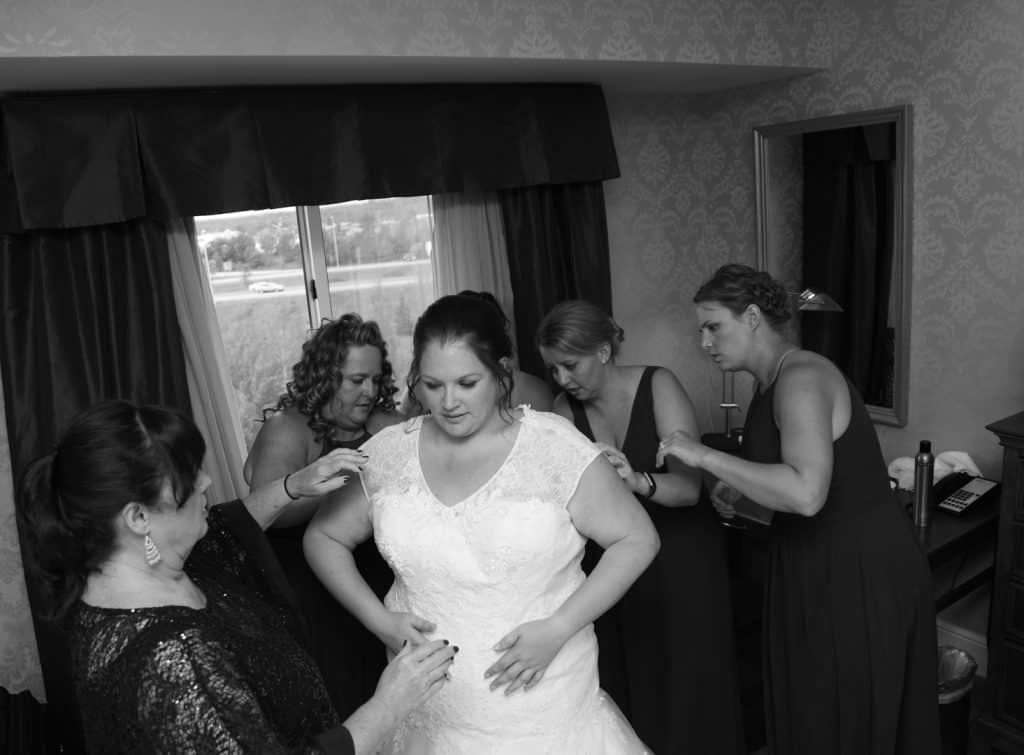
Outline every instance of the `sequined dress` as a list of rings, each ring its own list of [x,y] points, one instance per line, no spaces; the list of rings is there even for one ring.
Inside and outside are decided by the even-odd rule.
[[[287,594],[277,589],[283,578],[272,557],[260,530],[239,501],[211,508],[208,533],[196,544],[186,564],[187,573],[208,599],[205,609],[171,606],[135,609],[99,608],[80,602],[70,618],[69,631],[73,676],[89,753],[353,753],[351,738],[334,711],[315,665],[297,638],[298,628]]]
[[[585,469],[600,452],[562,417],[524,408],[515,442],[505,461],[490,479],[465,499],[449,506],[433,495],[418,461],[423,417],[381,430],[364,447],[370,459],[361,476],[372,507],[375,542],[396,575],[384,604],[393,611],[411,611],[437,624],[436,638],[446,637],[461,648],[447,684],[401,724],[381,752],[423,755],[459,754],[526,755],[585,753],[589,755],[630,755],[646,751],[612,701],[599,688],[596,639],[592,625],[585,626],[562,647],[535,688],[505,696],[503,689],[491,692],[483,673],[500,656],[492,646],[521,623],[549,617],[586,579],[580,564],[586,541],[571,523],[567,506]]]

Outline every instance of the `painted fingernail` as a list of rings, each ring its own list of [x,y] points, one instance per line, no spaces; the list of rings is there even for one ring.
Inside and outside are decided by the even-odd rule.
[[[459,651],[459,647],[456,645],[457,646],[453,646],[453,652],[457,654]]]
[[[450,640],[444,639],[443,642],[446,646],[450,644],[449,641]]]

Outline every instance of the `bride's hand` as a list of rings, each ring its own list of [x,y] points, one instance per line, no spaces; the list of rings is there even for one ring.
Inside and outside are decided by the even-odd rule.
[[[389,611],[387,623],[377,635],[393,654],[398,654],[406,643],[415,646],[431,641],[426,635],[436,630],[435,624],[410,612],[401,612]]]
[[[541,679],[548,666],[568,638],[562,628],[552,618],[523,623],[500,640],[494,647],[495,652],[502,652],[501,657],[486,670],[484,678],[495,677],[489,686],[492,691],[503,685],[508,684],[505,694],[509,695],[521,687],[528,690],[535,686]]]

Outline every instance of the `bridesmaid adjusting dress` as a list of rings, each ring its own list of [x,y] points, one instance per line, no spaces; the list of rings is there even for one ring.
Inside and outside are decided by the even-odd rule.
[[[745,752],[737,685],[730,596],[724,534],[702,490],[699,476],[672,461],[672,468],[656,467],[659,438],[677,430],[697,433],[691,402],[673,374],[662,367],[617,365],[614,360],[623,332],[605,312],[585,301],[567,301],[555,307],[539,326],[537,344],[555,380],[565,392],[556,398],[555,411],[572,420],[578,429],[599,445],[654,522],[663,545],[657,557],[618,603],[596,622],[601,685],[619,705],[640,736],[656,753],[736,754]],[[592,566],[601,550],[590,543],[585,567]]]

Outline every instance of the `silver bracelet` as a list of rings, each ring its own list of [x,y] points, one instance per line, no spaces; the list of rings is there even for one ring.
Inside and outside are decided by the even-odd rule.
[[[649,499],[652,499],[657,489],[657,485],[651,473],[647,472],[643,472],[642,474],[646,480],[649,486],[649,491],[645,497]]]

